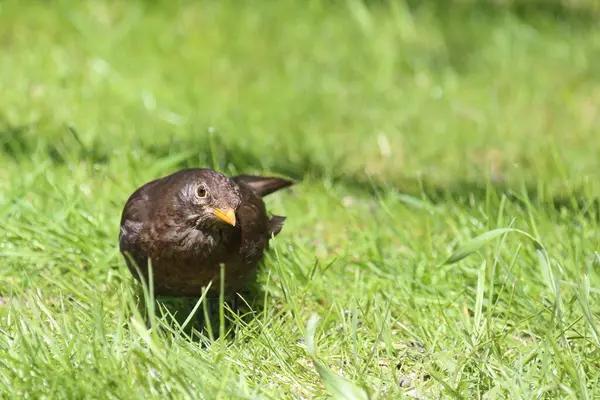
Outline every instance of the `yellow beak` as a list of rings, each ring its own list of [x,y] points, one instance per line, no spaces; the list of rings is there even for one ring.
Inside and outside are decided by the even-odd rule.
[[[236,220],[235,213],[233,209],[229,208],[224,209],[214,208],[213,211],[214,215],[226,223],[231,225],[234,226],[236,225]]]

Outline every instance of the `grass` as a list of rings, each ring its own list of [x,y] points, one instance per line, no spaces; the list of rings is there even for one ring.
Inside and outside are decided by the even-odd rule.
[[[600,360],[598,217],[599,176],[600,32],[596,28],[600,12],[595,2],[575,1],[531,7],[528,2],[442,2],[280,1],[271,3],[125,1],[0,2],[0,255],[0,389],[2,398],[276,398],[431,398],[597,398]],[[236,336],[191,338],[174,322],[155,320],[163,329],[148,331],[136,310],[134,284],[117,248],[118,224],[124,201],[138,185],[182,167],[212,166],[226,173],[279,173],[299,180],[293,190],[268,197],[271,212],[289,217],[258,277],[264,292],[253,318],[238,320],[226,309],[220,309],[236,326]]]

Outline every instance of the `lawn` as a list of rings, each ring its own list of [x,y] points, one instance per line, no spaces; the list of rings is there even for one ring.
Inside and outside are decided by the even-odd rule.
[[[250,1],[29,1],[6,0],[0,4],[0,397],[31,399],[153,398],[262,399],[532,398],[600,398],[600,204],[600,8],[594,0],[533,2],[522,1]],[[148,331],[135,303],[139,293],[118,250],[119,221],[126,198],[141,184],[184,167],[213,167],[225,173],[275,174],[296,179],[295,187],[265,198],[269,210],[288,219],[262,264],[255,296],[246,300],[254,312],[239,319],[226,307],[216,307],[227,323],[197,336],[160,312]]]

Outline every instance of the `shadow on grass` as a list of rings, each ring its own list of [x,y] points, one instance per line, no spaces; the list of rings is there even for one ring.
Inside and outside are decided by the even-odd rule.
[[[560,0],[516,0],[508,1],[474,0],[404,0],[413,14],[424,11],[433,16],[442,34],[447,50],[441,57],[446,57],[446,60],[458,74],[468,72],[472,56],[480,55],[482,49],[489,44],[489,37],[494,31],[493,27],[506,25],[507,16],[519,20],[525,25],[542,29],[549,26],[559,26],[568,27],[569,31],[586,31],[592,29],[600,22],[600,7],[593,4],[593,0],[585,1],[577,3]],[[391,2],[387,0],[363,0],[372,9],[387,9]],[[435,68],[435,63],[428,68]]]
[[[576,27],[580,27],[584,24],[590,26],[600,21],[600,7],[592,0],[576,2],[561,0],[521,0],[503,1],[481,0],[404,0],[413,11],[423,7],[429,7],[436,11],[436,16],[440,19],[454,19],[459,12],[465,15],[478,15],[482,17],[495,18],[505,13],[513,14],[526,22],[533,22],[543,18],[561,22],[571,23]],[[386,0],[364,0],[368,4],[374,6],[387,6],[390,2]]]
[[[179,335],[183,334],[191,338],[200,339],[205,338],[215,340],[220,338],[220,297],[206,297],[198,304],[201,298],[190,296],[183,297],[165,296],[157,296],[154,300],[154,310],[155,320],[159,329],[167,328],[163,331]],[[226,337],[234,337],[238,326],[250,323],[264,307],[264,293],[256,281],[252,281],[239,295],[225,297],[223,306],[224,322],[223,331]],[[133,280],[133,284],[136,292],[138,312],[145,318],[147,326],[150,326],[148,318],[149,314],[140,281]],[[239,297],[236,305],[235,297]]]
[[[259,170],[281,175],[298,181],[308,177],[315,179],[330,179],[333,183],[342,185],[354,192],[373,195],[387,190],[391,190],[417,197],[425,196],[433,203],[442,203],[450,199],[457,203],[482,202],[491,194],[495,194],[498,198],[503,195],[518,203],[529,203],[534,207],[544,209],[565,210],[596,221],[600,220],[600,199],[588,197],[583,189],[575,189],[570,193],[554,193],[551,197],[540,193],[537,184],[529,183],[521,187],[515,187],[503,182],[488,182],[484,179],[476,181],[453,179],[446,182],[437,182],[425,177],[419,179],[408,177],[399,172],[391,171],[387,176],[379,178],[356,173],[346,173],[342,167],[334,167],[342,164],[344,160],[327,160],[330,164],[326,165],[308,152],[301,153],[293,162],[284,157],[263,158],[247,148],[230,143],[226,144],[217,136],[212,139],[212,143],[207,135],[199,135],[193,138],[185,137],[171,137],[168,143],[154,144],[137,143],[132,145],[143,150],[154,160],[165,159],[177,154],[189,153],[190,149],[200,149],[194,156],[178,159],[168,166],[170,170],[195,167],[207,167],[211,165],[199,165],[198,159],[211,160],[216,158],[220,170],[226,171],[228,165],[233,165],[241,172],[248,173]],[[76,162],[88,162],[94,164],[105,164],[109,162],[114,147],[96,138],[91,145],[85,146],[75,129],[68,127],[59,139],[51,142],[37,140],[29,127],[24,126],[0,128],[0,151],[18,161],[31,158],[35,152],[40,157],[46,157],[58,165]],[[210,153],[211,148],[219,149],[214,158]]]

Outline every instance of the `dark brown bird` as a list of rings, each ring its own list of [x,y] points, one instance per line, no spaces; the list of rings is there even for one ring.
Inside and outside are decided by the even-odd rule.
[[[122,214],[119,239],[120,249],[130,270],[136,279],[140,280],[134,262],[148,283],[148,260],[151,260],[155,296],[200,296],[203,288],[212,281],[210,292],[213,296],[220,291],[220,264],[225,264],[225,292],[229,295],[240,291],[254,274],[271,237],[281,231],[285,217],[277,216],[268,217],[262,197],[293,184],[288,180],[272,177],[241,175],[229,178],[222,174],[209,169],[185,169],[145,184],[136,190],[127,201]]]

